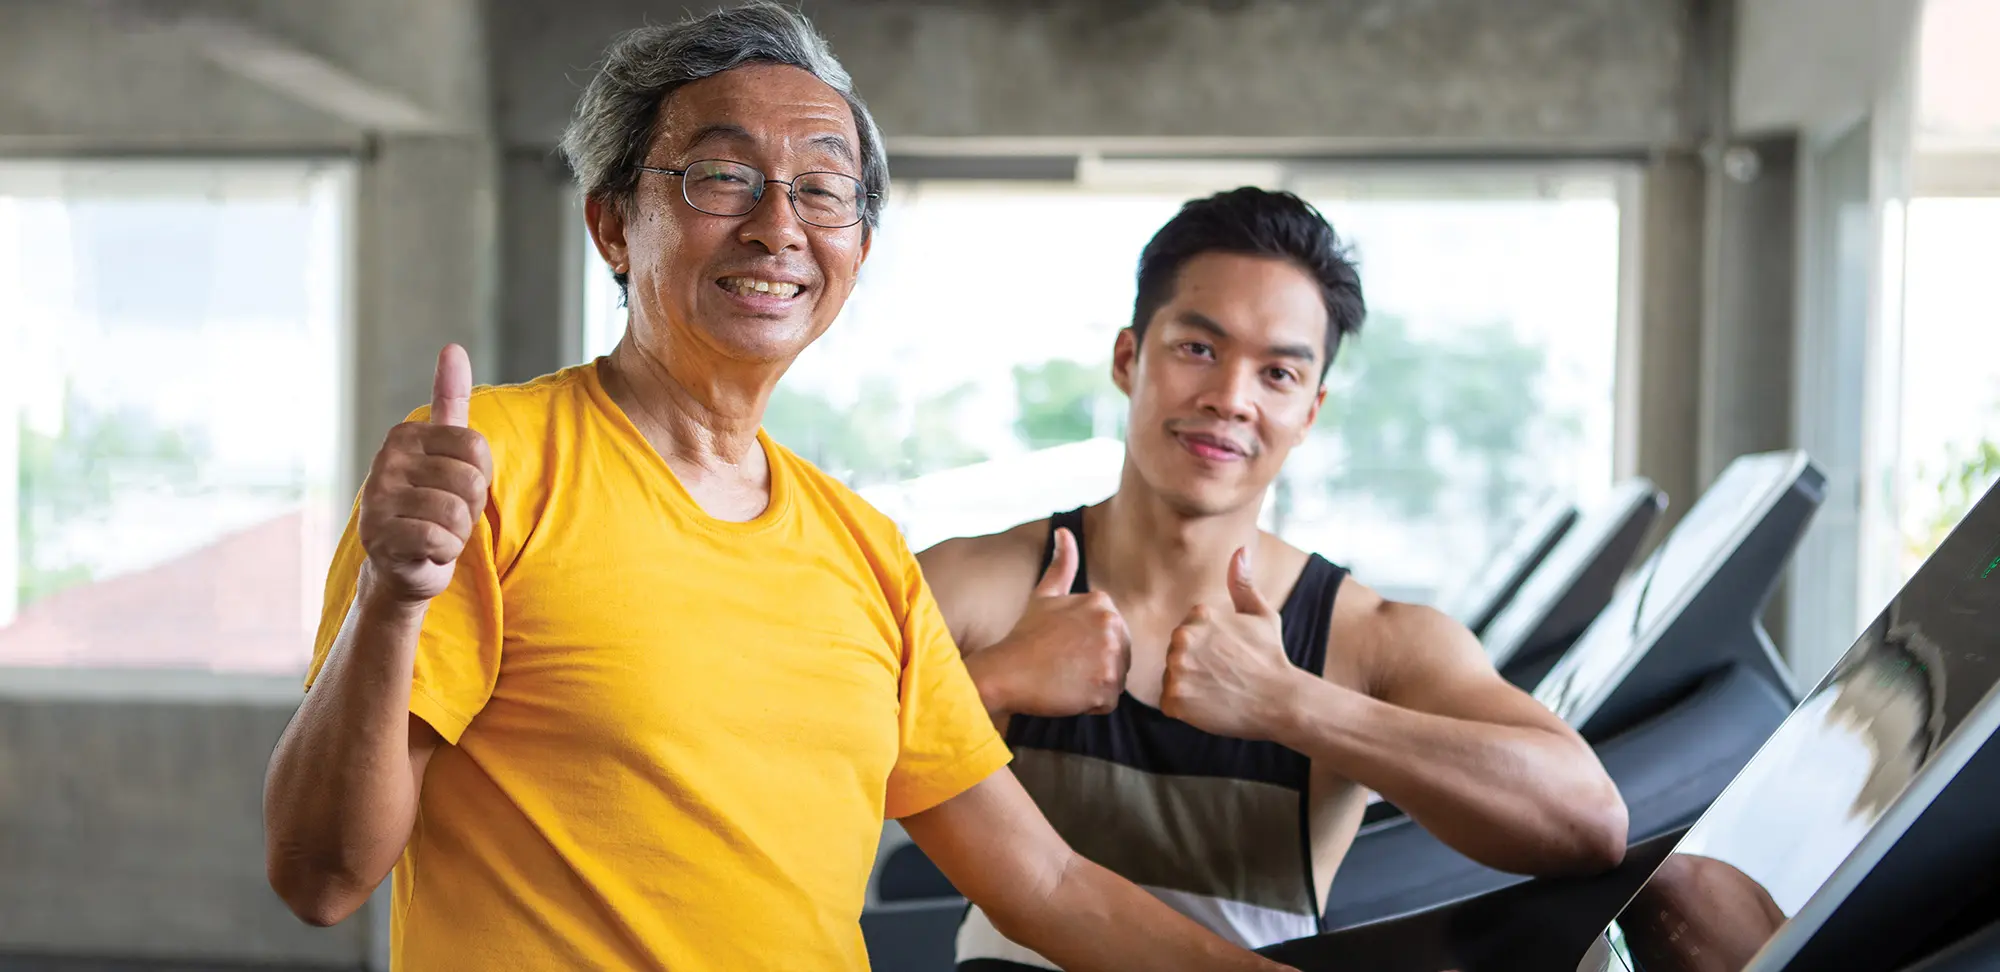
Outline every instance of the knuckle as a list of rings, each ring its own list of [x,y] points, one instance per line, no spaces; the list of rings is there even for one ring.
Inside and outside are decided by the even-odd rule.
[[[425,552],[432,560],[454,560],[463,547],[463,540],[445,527],[435,524],[430,524],[426,532],[425,539]]]

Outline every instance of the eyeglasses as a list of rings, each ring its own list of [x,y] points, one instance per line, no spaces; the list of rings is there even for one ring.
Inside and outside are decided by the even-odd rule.
[[[805,172],[790,180],[769,179],[757,168],[727,160],[703,160],[690,163],[684,170],[637,165],[637,169],[681,178],[684,200],[698,212],[727,217],[748,215],[761,201],[769,184],[786,186],[786,195],[798,217],[810,225],[835,229],[849,227],[861,221],[868,201],[880,198],[878,193],[866,192],[863,182],[851,176],[833,172]]]

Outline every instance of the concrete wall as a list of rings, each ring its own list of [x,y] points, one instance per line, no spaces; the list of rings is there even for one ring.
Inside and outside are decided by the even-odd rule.
[[[1679,96],[1689,0],[1425,0],[1100,0],[1090,3],[983,0],[949,4],[904,0],[810,0],[804,4],[851,71],[892,144],[932,139],[1285,138],[1322,142],[1631,147],[1674,140],[1682,131]],[[552,145],[590,68],[614,33],[669,14],[637,0],[580,0],[566,4],[500,3],[493,8],[500,129],[510,145]]]
[[[200,674],[0,671],[0,969],[40,970],[47,956],[246,962],[272,967],[360,968],[378,935],[386,934],[378,913],[367,910],[333,929],[312,929],[294,919],[264,881],[261,787],[263,766],[300,698],[296,679],[221,678]]]

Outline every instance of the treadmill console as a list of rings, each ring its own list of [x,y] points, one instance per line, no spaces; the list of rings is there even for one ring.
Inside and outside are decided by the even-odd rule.
[[[1566,500],[1556,499],[1543,504],[1518,525],[1507,543],[1495,549],[1475,573],[1469,583],[1440,605],[1440,609],[1480,636],[1523,590],[1524,586],[1578,520],[1575,506]]]
[[[1588,630],[1535,688],[1533,696],[1573,726],[1584,727],[1665,632],[1688,608],[1691,600],[1717,586],[1720,572],[1788,496],[1803,489],[1811,494],[1810,508],[1816,508],[1823,479],[1802,452],[1779,452],[1741,457],[1731,463],[1647,560],[1632,575]],[[1770,657],[1750,658],[1776,679],[1784,680],[1783,667],[1766,642],[1760,652]],[[1752,624],[1762,605],[1762,591],[1748,613]],[[1783,539],[1786,556],[1797,539],[1795,532]]]
[[[1521,586],[1519,591],[1480,636],[1490,661],[1505,674],[1515,662],[1561,647],[1584,631],[1612,597],[1618,581],[1636,555],[1641,542],[1666,504],[1665,495],[1650,480],[1635,478],[1619,484],[1608,498],[1580,518]]]
[[[1963,821],[1989,817],[1991,780],[1961,781],[1952,793],[1964,807],[1954,817],[1941,795],[1974,760],[1981,776],[2000,751],[1983,749],[2000,718],[2000,493],[1998,488],[1981,501],[1762,748],[1620,912],[1578,969],[1642,972],[1777,972],[1811,946],[1798,968],[1817,967],[1832,954],[1843,967],[1864,968],[1859,951],[1913,929],[1907,917],[1889,929],[1862,928],[1857,911],[1831,926],[1829,920],[1850,898],[1869,897],[1868,912],[1880,917],[1903,900],[1948,885],[1952,857],[1970,858],[1964,867],[1988,866],[1970,838],[1983,828]],[[1893,869],[1921,877],[1898,888],[1882,874]],[[1621,624],[1650,616],[1631,604]],[[1906,902],[1905,908],[1933,912],[1935,905]],[[1999,829],[1986,824],[1986,844]]]

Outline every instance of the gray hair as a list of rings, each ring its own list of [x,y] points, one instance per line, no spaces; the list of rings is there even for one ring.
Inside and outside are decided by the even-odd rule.
[[[886,198],[889,175],[880,134],[869,111],[854,90],[851,78],[814,26],[798,10],[769,0],[759,0],[664,26],[647,26],[623,34],[611,44],[597,73],[585,89],[560,147],[585,196],[609,200],[629,210],[663,99],[682,86],[747,64],[778,64],[802,68],[840,93],[852,111],[860,141],[861,177],[867,192],[879,194],[864,207],[864,233],[877,227],[882,200]]]

